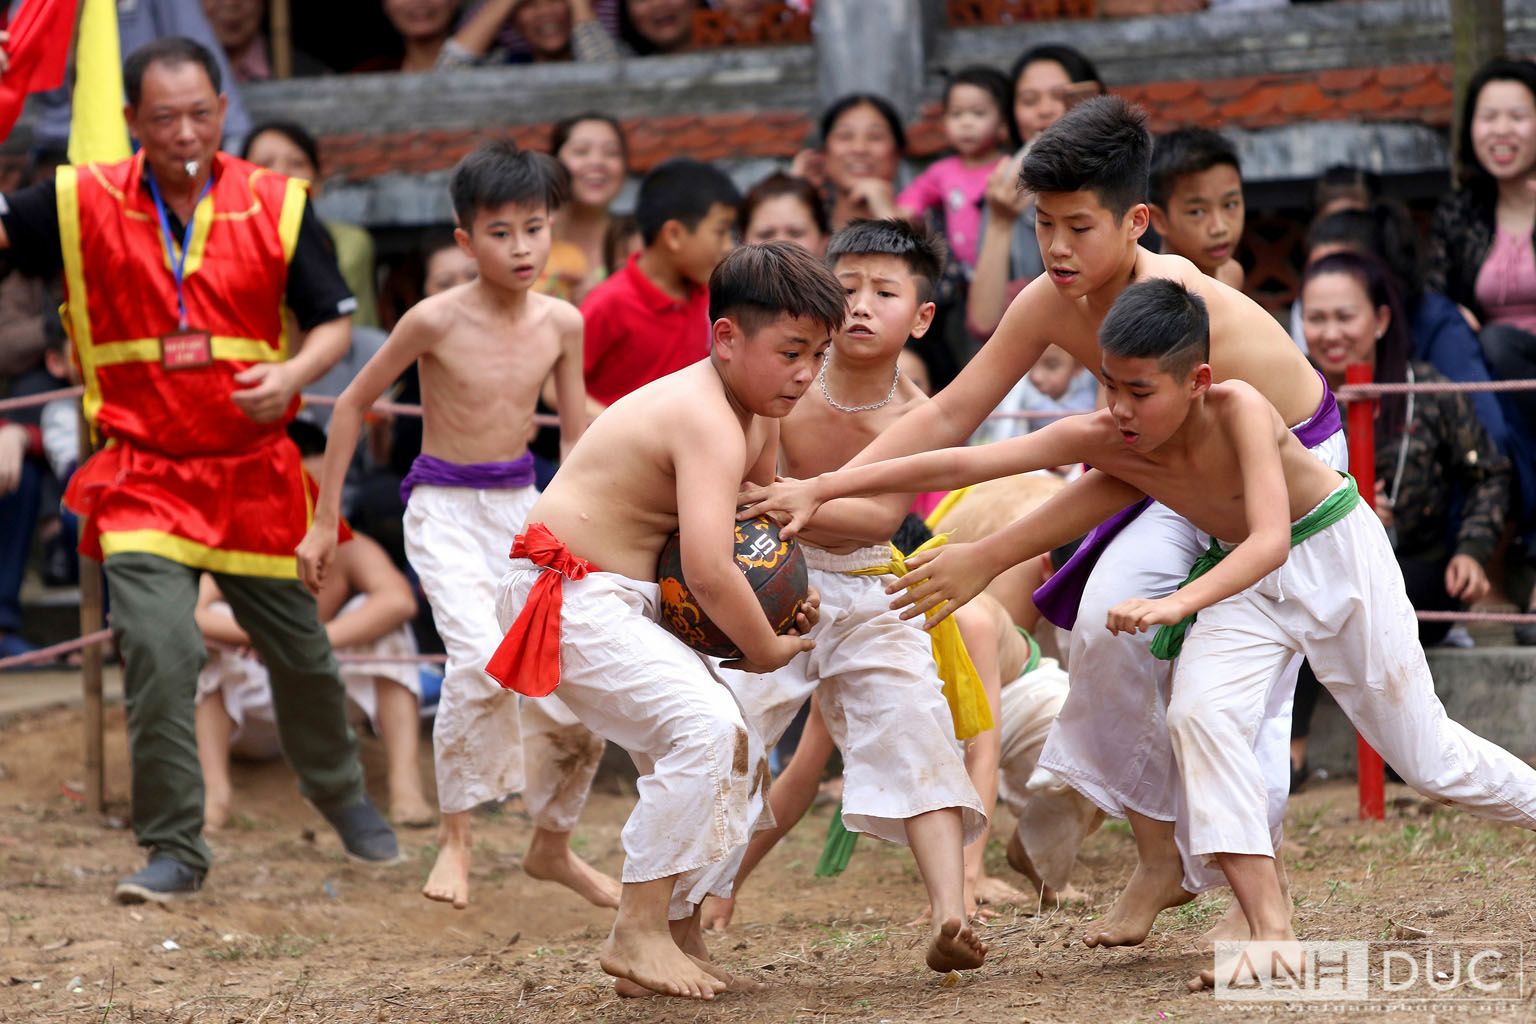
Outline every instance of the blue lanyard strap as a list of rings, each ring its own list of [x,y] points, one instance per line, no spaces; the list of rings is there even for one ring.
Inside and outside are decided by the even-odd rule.
[[[184,331],[189,327],[183,287],[185,265],[193,234],[197,207],[209,193],[212,183],[212,174],[205,184],[193,208],[193,213],[184,226],[182,243],[178,252],[171,230],[169,212],[151,170],[146,166],[145,173],[156,209],[158,222],[162,233],[175,284],[179,319],[179,329]]]

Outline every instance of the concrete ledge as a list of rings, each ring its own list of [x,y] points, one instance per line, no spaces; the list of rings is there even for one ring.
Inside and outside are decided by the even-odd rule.
[[[1522,758],[1536,757],[1536,648],[1504,647],[1464,650],[1437,648],[1427,652],[1437,691],[1450,717],[1475,733],[1502,746]],[[1320,700],[1313,720],[1308,754],[1309,768],[1326,770],[1330,775],[1352,776],[1356,773],[1355,732],[1335,703],[1325,694]]]

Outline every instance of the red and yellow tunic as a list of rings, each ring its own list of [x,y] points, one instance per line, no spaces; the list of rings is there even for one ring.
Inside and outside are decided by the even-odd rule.
[[[178,331],[178,307],[171,260],[150,194],[144,186],[143,154],[119,163],[58,168],[57,201],[67,294],[63,315],[84,378],[86,419],[107,445],[76,472],[64,498],[84,518],[80,551],[95,558],[130,552],[148,552],[192,567],[242,575],[287,578],[297,576],[294,551],[310,522],[314,493],[284,427],[299,407],[297,398],[278,422],[255,424],[231,401],[235,374],[255,364],[287,360],[289,340],[283,306],[287,276],[307,199],[305,184],[221,153],[215,156],[212,187],[195,209],[182,284],[190,327],[211,333],[211,365],[167,370],[161,363],[161,337]]]

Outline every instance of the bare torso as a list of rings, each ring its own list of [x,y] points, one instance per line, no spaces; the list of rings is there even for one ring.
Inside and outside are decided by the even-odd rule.
[[[1211,364],[1215,381],[1236,379],[1248,382],[1270,400],[1290,427],[1311,418],[1322,398],[1324,385],[1280,323],[1245,295],[1201,273],[1194,264],[1179,256],[1156,254],[1138,247],[1133,281],[1157,276],[1177,281],[1205,300],[1210,320]],[[1030,303],[1030,329],[1037,331],[1043,340],[1063,347],[1096,375],[1102,358],[1096,337],[1106,309],[1095,309],[1086,299],[1072,300],[1063,297],[1044,274],[1029,285],[1016,301]]]
[[[1260,402],[1249,401],[1241,412],[1243,383],[1213,385],[1200,412],[1193,412],[1181,432],[1184,443],[1166,445],[1144,455],[1128,449],[1110,411],[1104,410],[1084,419],[1090,447],[1084,449],[1085,461],[1101,471],[1134,486],[1192,522],[1199,529],[1230,544],[1243,541],[1249,534],[1242,473],[1228,422],[1234,415],[1253,415]],[[1321,503],[1342,481],[1337,471],[1330,469],[1296,439],[1272,407],[1264,406],[1272,418],[1273,437],[1279,452],[1289,498],[1289,518],[1293,523]],[[1249,400],[1258,389],[1246,389]]]
[[[927,398],[917,386],[903,375],[898,381],[894,399],[881,409],[851,414],[830,407],[816,386],[809,389],[790,413],[781,421],[779,473],[783,476],[802,479],[839,469],[861,451],[885,429]],[[867,545],[866,541],[849,539],[816,531],[814,522],[800,534],[802,541],[835,553],[847,553]],[[905,495],[904,499],[909,505],[913,495]]]
[[[423,453],[460,464],[513,460],[522,455],[532,434],[533,420],[540,389],[561,355],[561,332],[581,331],[580,315],[568,303],[537,293],[529,293],[521,316],[510,318],[482,299],[472,282],[426,300],[418,308],[431,317],[437,340],[419,357],[419,368],[423,400]]]
[[[542,522],[576,554],[603,570],[643,581],[654,581],[659,554],[668,537],[679,528],[675,451],[702,431],[736,432],[742,436],[742,463],[720,468],[743,482],[778,438],[777,421],[739,414],[727,400],[724,387],[707,359],[643,387],[614,403],[593,421],[529,514],[528,523]]]

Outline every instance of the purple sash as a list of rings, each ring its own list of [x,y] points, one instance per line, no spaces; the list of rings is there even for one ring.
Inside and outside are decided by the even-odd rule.
[[[526,452],[516,460],[468,464],[459,464],[421,453],[416,457],[400,488],[402,501],[408,504],[413,487],[426,485],[475,489],[479,490],[518,489],[533,485],[535,481],[535,466],[532,452]]]
[[[1046,619],[1063,629],[1071,629],[1074,624],[1084,589],[1094,567],[1111,541],[1153,502],[1147,497],[1116,513],[1091,531],[1064,565],[1034,592],[1033,597],[1037,608]],[[1311,418],[1291,430],[1305,448],[1314,448],[1342,429],[1342,421],[1335,396],[1324,380],[1324,395]]]

